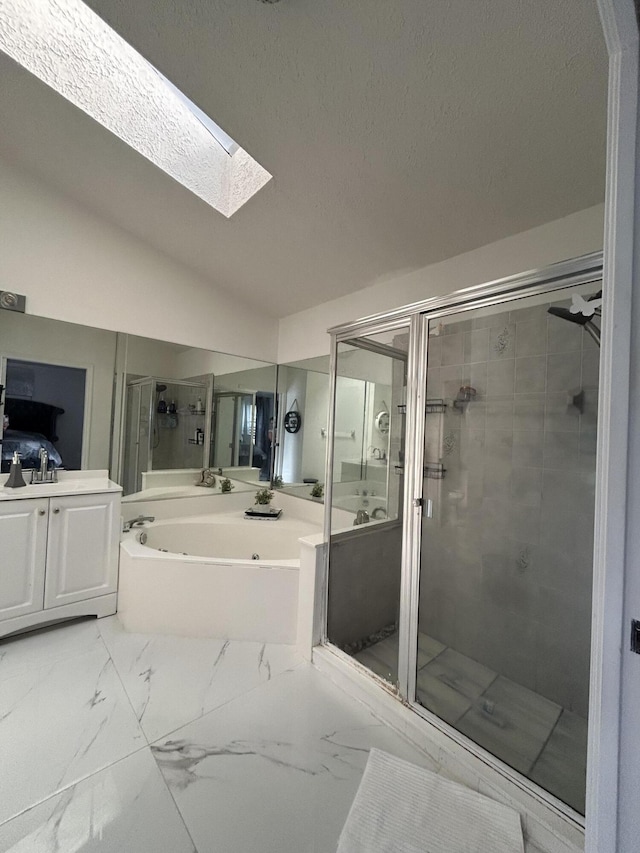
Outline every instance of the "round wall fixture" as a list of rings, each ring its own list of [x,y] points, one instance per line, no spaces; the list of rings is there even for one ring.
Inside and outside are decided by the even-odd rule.
[[[388,434],[390,426],[390,416],[388,411],[384,410],[377,413],[375,417],[375,426],[381,434]]]
[[[284,427],[287,432],[293,434],[297,433],[301,427],[301,416],[299,412],[295,410],[291,410],[286,413],[284,417]]]

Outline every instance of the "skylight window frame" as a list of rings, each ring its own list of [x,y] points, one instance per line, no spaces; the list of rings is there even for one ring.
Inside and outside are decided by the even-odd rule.
[[[81,0],[0,0],[0,49],[18,63],[217,211],[229,218],[271,180],[271,174],[121,36]]]

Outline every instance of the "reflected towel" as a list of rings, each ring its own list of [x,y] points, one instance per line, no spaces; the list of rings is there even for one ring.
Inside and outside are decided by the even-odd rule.
[[[337,853],[525,853],[519,813],[450,780],[376,749],[372,749],[362,780],[341,835]]]

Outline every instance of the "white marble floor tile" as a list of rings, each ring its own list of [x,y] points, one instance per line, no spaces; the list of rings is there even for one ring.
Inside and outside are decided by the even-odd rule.
[[[50,663],[94,649],[104,649],[98,629],[98,619],[89,619],[51,627],[0,640],[0,681],[15,674],[24,673],[26,669]]]
[[[560,706],[500,675],[457,724],[458,729],[511,766],[523,773],[528,774],[543,748],[562,710]]]
[[[0,822],[8,819],[88,775],[130,754],[147,743],[103,643],[87,653],[66,657],[39,667],[33,666],[2,681],[0,692],[0,753],[2,765],[0,776]]]
[[[182,819],[151,754],[147,747],[70,787],[0,826],[0,853],[197,853]]]
[[[531,779],[570,805],[583,815],[585,807],[587,741],[587,720],[564,709],[531,773]]]
[[[210,713],[151,747],[199,852],[247,853],[254,850],[263,853],[334,853],[341,830],[354,797],[371,747],[375,746],[435,770],[434,763],[336,687],[310,665],[303,665]]]
[[[138,720],[149,740],[155,740],[256,687],[278,674],[301,664],[302,660],[294,646],[266,645],[260,643],[152,635],[132,634],[125,631],[115,616],[100,621],[100,631],[133,706]]]

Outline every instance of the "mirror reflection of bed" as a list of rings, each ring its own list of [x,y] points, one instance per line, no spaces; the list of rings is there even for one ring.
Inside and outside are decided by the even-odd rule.
[[[46,448],[50,467],[81,469],[85,406],[86,370],[76,367],[6,358],[3,367],[5,389],[1,471],[8,472],[14,451],[19,451],[23,469],[38,467],[40,448]]]

